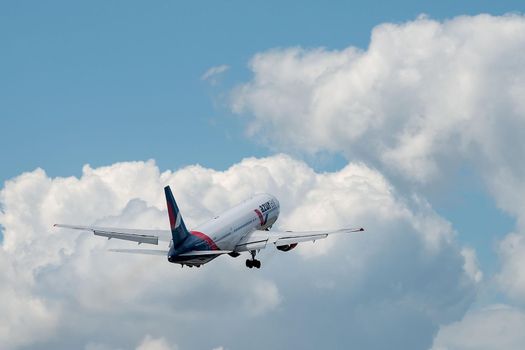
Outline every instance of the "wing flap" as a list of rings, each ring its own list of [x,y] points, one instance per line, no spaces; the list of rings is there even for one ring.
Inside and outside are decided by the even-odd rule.
[[[309,235],[294,237],[286,237],[280,238],[273,242],[276,246],[292,244],[310,241],[314,241],[318,239],[322,239],[326,238],[329,234],[319,234],[315,235]]]
[[[263,249],[265,248],[268,241],[268,239],[263,239],[261,240],[256,240],[238,244],[236,247],[236,251],[243,251],[256,250]]]

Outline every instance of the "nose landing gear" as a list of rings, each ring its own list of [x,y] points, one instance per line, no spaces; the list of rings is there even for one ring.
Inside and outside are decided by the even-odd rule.
[[[250,251],[250,252],[252,256],[252,259],[247,259],[246,262],[246,266],[251,269],[253,267],[257,268],[258,270],[261,266],[261,262],[259,260],[255,259],[256,251],[254,250]]]

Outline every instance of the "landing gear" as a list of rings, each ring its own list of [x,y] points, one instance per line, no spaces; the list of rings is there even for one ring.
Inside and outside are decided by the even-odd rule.
[[[254,267],[258,269],[261,267],[261,263],[260,261],[255,259],[253,260],[247,259],[246,262],[246,266],[251,269],[252,268]]]
[[[254,267],[258,269],[261,267],[261,263],[259,260],[255,259],[256,251],[254,250],[250,251],[250,252],[252,256],[252,259],[247,259],[246,262],[246,266],[251,269],[252,268]]]
[[[182,269],[184,266],[188,266],[190,268],[194,267],[192,266],[197,266],[195,267],[200,268],[201,264],[185,264],[182,263],[180,264]]]

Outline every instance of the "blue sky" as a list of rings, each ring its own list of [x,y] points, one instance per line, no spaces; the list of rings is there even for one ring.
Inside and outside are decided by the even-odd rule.
[[[336,1],[328,4],[313,1],[308,7],[302,2],[261,1],[249,4],[243,1],[215,2],[106,2],[78,4],[65,1],[44,2],[3,2],[0,6],[0,39],[3,53],[0,59],[0,113],[3,123],[0,181],[40,166],[51,175],[79,174],[82,164],[103,165],[118,161],[154,158],[162,169],[197,163],[222,169],[244,157],[269,154],[267,149],[244,137],[242,123],[225,108],[228,88],[248,79],[247,63],[255,53],[272,48],[291,46],[341,48],[351,45],[367,48],[372,27],[386,21],[403,22],[423,13],[437,19],[451,18],[456,15],[484,13],[501,14],[522,9],[520,1],[444,1],[423,3],[418,1],[392,2],[356,2]],[[228,63],[231,69],[218,87],[211,87],[200,78],[209,67]]]
[[[270,145],[261,141],[258,134],[248,135],[247,128],[256,113],[250,110],[234,114],[231,105],[235,88],[254,80],[255,70],[248,66],[254,56],[275,48],[285,51],[291,48],[342,50],[350,46],[367,50],[373,28],[385,22],[398,24],[415,20],[421,13],[440,22],[462,15],[524,13],[524,1],[334,1],[330,2],[278,1],[177,2],[173,1],[104,1],[83,3],[66,1],[0,2],[0,131],[0,190],[7,180],[40,167],[52,178],[59,176],[80,176],[85,163],[94,168],[119,162],[154,159],[161,171],[196,164],[217,170],[225,170],[247,157],[264,157],[284,152],[304,161],[320,174],[339,171],[353,160],[342,150],[321,152],[315,155],[284,147],[269,136]],[[477,161],[459,157],[449,162],[454,164],[429,186],[415,184],[381,167],[377,159],[366,164],[383,173],[407,201],[415,192],[427,199],[437,214],[452,223],[460,245],[475,248],[481,269],[489,279],[501,269],[496,245],[516,228],[516,214],[500,200],[497,206],[493,186],[479,170],[483,168]],[[477,299],[480,304],[507,302],[511,299],[489,289]],[[230,67],[213,82],[202,78],[209,68],[223,65]],[[283,307],[278,317],[286,322],[293,321]],[[417,325],[418,319],[409,310],[410,321]],[[289,261],[296,269],[302,266],[295,261]],[[262,320],[272,323],[271,314]],[[344,306],[345,298],[336,300]],[[279,276],[278,281],[285,283],[286,279]],[[302,299],[294,304],[300,308]]]

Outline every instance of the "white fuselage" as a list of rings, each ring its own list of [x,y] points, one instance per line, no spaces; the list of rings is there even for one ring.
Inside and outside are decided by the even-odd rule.
[[[206,235],[216,244],[219,249],[234,251],[238,243],[247,235],[256,230],[264,230],[272,226],[278,218],[280,208],[279,201],[273,196],[269,194],[257,194],[250,198],[202,224],[192,230]]]

